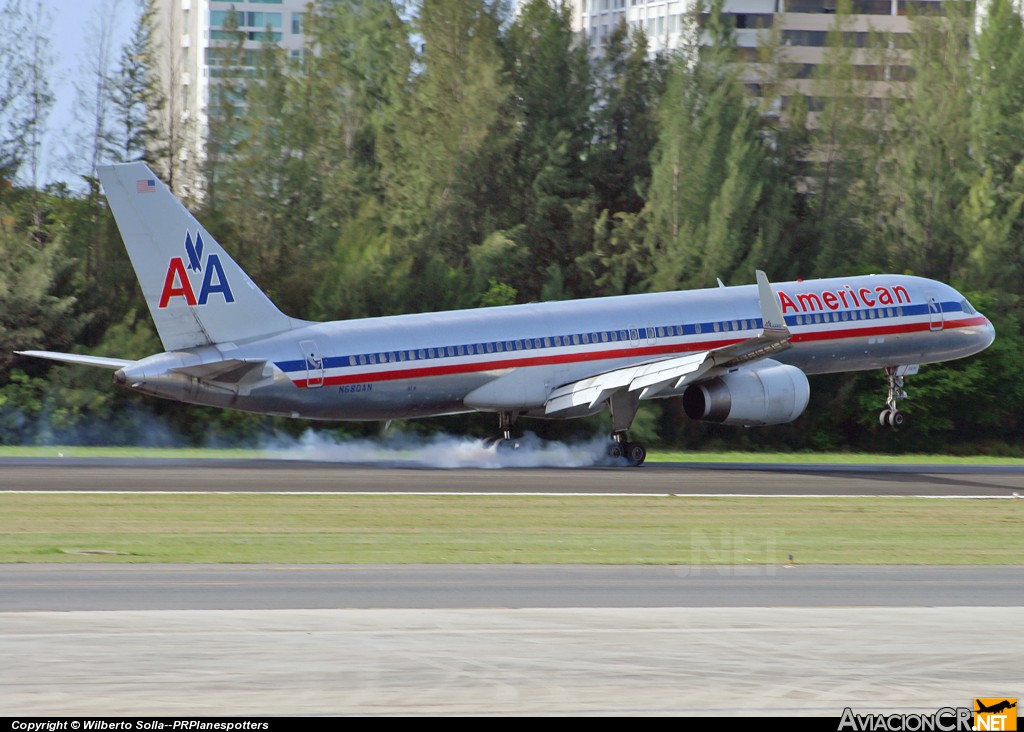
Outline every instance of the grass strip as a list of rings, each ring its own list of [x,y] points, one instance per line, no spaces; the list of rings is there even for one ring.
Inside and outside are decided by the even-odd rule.
[[[0,494],[0,562],[367,563],[783,564],[791,553],[797,563],[834,564],[1021,564],[1024,560],[1024,501],[899,498],[766,499],[671,497],[512,497],[466,496],[128,495]]]

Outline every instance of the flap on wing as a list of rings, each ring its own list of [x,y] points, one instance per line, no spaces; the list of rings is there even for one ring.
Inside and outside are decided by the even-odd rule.
[[[115,370],[125,367],[136,361],[130,360],[58,352],[29,350],[31,351],[15,351],[16,354],[74,364],[104,368]]]
[[[624,389],[631,391],[642,390],[641,398],[648,398],[670,386],[675,388],[703,373],[715,363],[707,357],[712,352],[700,352],[611,371],[568,384],[553,391],[545,405],[545,413],[549,414],[583,406],[593,407],[609,398],[614,392]]]
[[[175,372],[191,376],[204,381],[237,384],[250,377],[260,375],[267,362],[262,360],[226,359],[211,363],[179,367],[170,370]]]
[[[640,391],[639,399],[651,399],[668,389],[675,390],[700,379],[713,369],[719,367],[730,367],[770,356],[788,348],[791,334],[785,323],[778,300],[764,272],[757,270],[757,280],[763,328],[758,336],[719,349],[688,354],[615,370],[580,380],[555,389],[545,403],[545,414],[551,414],[585,406],[592,409],[619,390]]]

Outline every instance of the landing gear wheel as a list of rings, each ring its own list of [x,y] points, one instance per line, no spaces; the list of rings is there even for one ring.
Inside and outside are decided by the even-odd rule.
[[[607,449],[607,456],[613,459],[618,459],[625,456],[625,452],[621,443],[617,442],[612,442]]]
[[[897,407],[899,401],[907,398],[907,394],[904,388],[904,380],[903,371],[908,367],[885,367],[885,372],[888,384],[888,390],[886,402],[887,407],[879,413],[879,424],[884,427],[898,428],[904,426],[906,419],[904,414]]]
[[[512,412],[499,412],[499,429],[501,433],[501,437],[491,437],[483,439],[483,446],[487,449],[493,449],[501,452],[518,449],[520,446],[518,439],[512,439],[511,428],[516,420],[517,414]]]
[[[629,463],[634,466],[639,466],[645,461],[647,454],[645,446],[641,443],[629,443],[627,446],[626,453]]]
[[[906,422],[906,418],[904,413],[896,409],[884,409],[879,415],[879,424],[884,427],[899,428],[904,426]]]

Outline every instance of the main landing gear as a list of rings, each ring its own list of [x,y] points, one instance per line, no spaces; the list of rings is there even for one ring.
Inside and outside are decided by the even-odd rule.
[[[627,431],[633,420],[639,407],[639,396],[629,392],[620,391],[613,394],[609,400],[609,404],[612,420],[612,428],[611,441],[608,446],[607,453],[610,458],[617,459],[624,459],[632,466],[638,466],[645,461],[647,454],[645,446],[640,442],[628,442]]]
[[[645,461],[647,454],[645,446],[640,442],[628,442],[626,430],[612,433],[610,443],[607,450],[608,456],[614,459],[625,458],[630,466],[638,466]]]
[[[898,428],[904,426],[906,419],[905,414],[898,409],[898,401],[906,399],[908,395],[903,388],[904,382],[904,377],[901,367],[885,367],[885,371],[888,381],[888,395],[886,401],[887,408],[882,410],[879,415],[879,422],[882,427]]]
[[[516,420],[517,414],[512,412],[499,412],[499,426],[502,436],[497,438],[488,438],[484,440],[484,448],[493,448],[499,451],[518,449],[520,446],[518,441],[512,438],[511,429]]]

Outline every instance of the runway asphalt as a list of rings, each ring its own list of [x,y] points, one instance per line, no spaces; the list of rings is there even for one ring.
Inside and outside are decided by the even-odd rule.
[[[1019,631],[1024,603],[1024,567],[686,567],[75,565],[0,565],[0,710],[16,716],[385,715],[691,715],[714,716],[809,715],[838,718],[846,706],[859,713],[931,713],[942,706],[970,706],[974,697],[1021,697]],[[7,460],[0,461],[0,491],[354,491],[936,496],[1010,499],[1024,490],[1024,470],[965,467],[658,465],[630,468],[457,470],[341,463],[266,461]]]
[[[1024,607],[1024,566],[821,566],[749,565],[745,566],[455,565],[292,565],[26,564],[0,566],[0,613],[25,611],[174,610],[382,609],[493,608],[812,607]]]
[[[976,466],[802,465],[769,464],[653,463],[639,467],[458,469],[286,460],[45,459],[0,459],[0,491],[141,491],[370,492],[595,493],[739,495],[793,495],[954,496],[1008,498],[1024,494],[1024,468]]]

